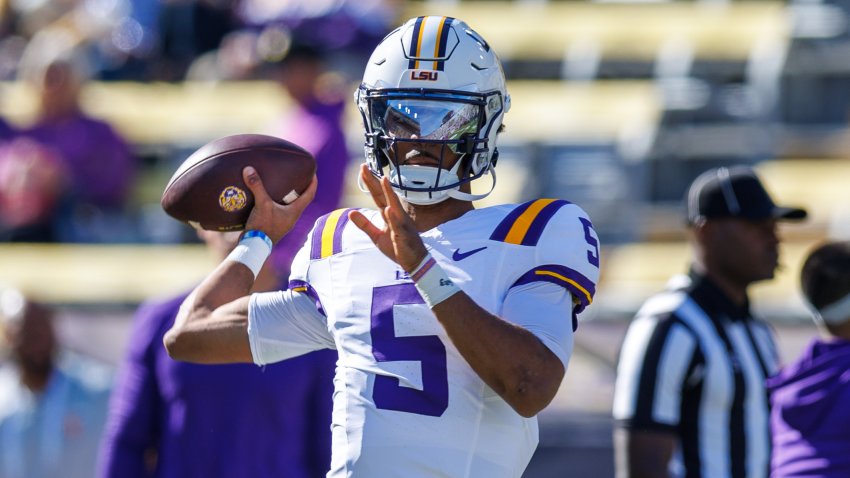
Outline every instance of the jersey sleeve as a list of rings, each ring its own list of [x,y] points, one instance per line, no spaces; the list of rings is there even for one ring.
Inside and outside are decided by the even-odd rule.
[[[552,199],[540,199],[517,206],[501,221],[489,239],[534,250],[514,271],[501,312],[502,317],[532,332],[567,366],[573,347],[573,333],[577,326],[577,315],[592,302],[599,273],[599,259],[598,238],[587,215],[577,206],[567,201]]]
[[[572,308],[572,295],[562,287],[548,282],[535,282],[512,288],[509,292],[503,305],[501,316],[507,320],[526,329],[537,337],[559,358],[566,369],[573,349],[573,330],[564,319],[565,315],[569,315]]]
[[[511,289],[534,283],[548,282],[564,289],[572,296],[572,325],[574,330],[577,326],[577,315],[592,303],[599,274],[599,240],[587,215],[580,207],[563,200],[541,199],[519,206],[506,217],[493,234],[492,239],[534,248],[534,257],[532,262],[519,271]]]
[[[664,315],[645,315],[636,317],[629,326],[620,352],[615,387],[613,413],[617,426],[634,429],[675,430],[680,422],[682,397],[691,381],[697,380],[696,374],[702,361],[702,356],[696,339],[691,329],[669,312]]]
[[[329,330],[323,313],[308,293],[291,290],[255,294],[251,296],[248,312],[249,320],[248,329],[249,341],[254,363],[262,365],[279,361],[324,348],[335,348],[335,342]]]
[[[320,290],[327,281],[321,278],[328,274],[317,274],[315,269],[322,269],[323,260],[342,251],[342,237],[348,223],[348,213],[352,209],[339,209],[317,218],[304,244],[293,259],[287,291],[258,294],[252,296],[249,307],[249,339],[254,362],[260,365],[279,361],[323,348],[335,348],[335,341],[328,328],[326,311],[321,301]]]

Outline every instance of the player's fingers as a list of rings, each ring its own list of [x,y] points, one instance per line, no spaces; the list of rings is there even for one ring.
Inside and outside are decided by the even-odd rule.
[[[382,177],[380,184],[381,188],[388,205],[385,209],[384,219],[388,222],[396,224],[403,224],[408,219],[408,215],[404,209],[400,199],[395,193],[389,180],[385,177]]]
[[[385,197],[378,179],[373,175],[366,164],[361,164],[360,176],[361,180],[366,186],[374,202],[379,209],[383,209],[387,204]]]
[[[318,182],[316,174],[312,178],[310,183],[306,189],[294,200],[288,205],[293,206],[302,209],[308,205],[314,198],[316,194]]]
[[[387,177],[382,177],[380,182],[380,186],[383,192],[383,195],[388,205],[394,208],[402,208],[401,202],[399,198],[395,193],[392,187],[392,185]]]
[[[384,232],[376,226],[359,211],[353,210],[348,214],[349,219],[359,228],[368,235],[373,242],[377,243],[379,239]]]
[[[246,166],[242,172],[244,181],[253,194],[255,199],[255,204],[258,205],[265,204],[272,201],[266,190],[260,177],[256,169],[251,166]]]
[[[366,186],[370,195],[372,198],[385,223],[387,222],[386,211],[386,199],[379,180],[373,175],[366,164],[361,164],[360,176],[361,180]]]
[[[360,173],[361,179],[368,189],[371,194],[379,189],[377,178],[374,176],[366,163],[362,163],[360,166]]]
[[[393,236],[400,238],[401,242],[414,241],[420,241],[419,237],[412,220],[404,208],[399,198],[393,190],[391,184],[386,178],[382,178],[381,186],[388,199],[389,206],[383,209],[383,218]],[[395,237],[392,241],[396,242]],[[401,247],[401,244],[396,245]]]

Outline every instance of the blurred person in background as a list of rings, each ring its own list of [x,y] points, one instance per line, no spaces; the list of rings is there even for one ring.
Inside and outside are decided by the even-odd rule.
[[[399,0],[284,0],[273,2],[265,0],[236,0],[233,9],[243,26],[255,29],[286,29],[301,41],[321,48],[332,55],[335,64],[356,77],[361,75],[363,62],[367,60],[375,46],[392,30],[400,12],[403,2]]]
[[[19,134],[16,128],[0,116],[0,242],[18,241],[25,242],[53,242],[56,238],[53,220],[59,197],[64,189],[65,175],[61,161],[54,152],[38,143]]]
[[[106,122],[89,116],[80,108],[80,97],[82,88],[88,80],[88,68],[83,57],[72,50],[56,51],[57,45],[31,45],[34,50],[27,57],[21,75],[36,91],[38,106],[35,122],[22,131],[23,135],[51,149],[59,159],[68,177],[56,211],[57,239],[64,242],[110,242],[124,239],[130,234],[122,228],[126,205],[132,191],[136,168],[136,161],[126,141]]]
[[[57,240],[56,223],[56,213],[67,185],[67,173],[61,159],[54,151],[28,138],[22,136],[0,144],[0,242],[53,242]]]
[[[60,353],[60,347],[54,327],[54,311],[45,305],[31,301],[14,289],[0,290],[0,323],[10,359],[0,370],[0,475],[4,478],[89,478],[94,475],[97,447],[104,424],[110,379],[103,368],[80,358],[74,358]]]
[[[344,191],[344,183],[350,158],[346,143],[344,120],[345,105],[348,100],[346,86],[341,77],[328,70],[325,51],[310,44],[293,42],[286,55],[278,64],[273,66],[275,78],[283,87],[292,101],[291,107],[271,129],[270,133],[296,143],[311,153],[316,160],[317,168],[316,175],[320,186],[314,199],[307,207],[295,227],[275,247],[271,261],[279,273],[284,284],[289,275],[290,264],[318,218],[340,207]]]
[[[247,478],[309,478],[323,476],[330,464],[331,435],[330,431],[335,354],[331,351],[319,351],[294,360],[260,368],[249,364],[199,365],[171,360],[162,345],[164,333],[171,328],[185,293],[165,301],[152,301],[142,305],[136,314],[128,348],[111,401],[108,421],[100,453],[98,478],[162,477]],[[199,231],[199,235],[220,261],[236,246],[240,234]],[[269,262],[253,286],[255,291],[278,289],[278,280]]]
[[[245,31],[230,35],[216,54],[199,60],[189,71],[194,79],[209,80],[244,78],[249,68],[248,63],[237,66],[238,58],[246,58],[248,49],[254,50],[269,39],[262,35],[282,35],[286,42],[281,59],[266,58],[262,55],[255,58],[268,60],[266,64],[259,63],[250,66],[253,75],[270,78],[279,84],[290,100],[289,108],[264,132],[294,142],[311,153],[316,159],[319,188],[314,200],[307,208],[293,230],[276,245],[271,259],[282,283],[286,285],[291,263],[317,218],[340,207],[344,193],[344,184],[350,159],[345,136],[345,106],[348,99],[345,78],[328,64],[328,54],[323,47],[293,39],[287,30],[267,31],[258,36]]]
[[[707,170],[693,181],[687,195],[687,217],[692,259],[689,275],[672,278],[667,290],[647,300],[630,325],[620,351],[613,406],[615,463],[618,478],[688,476],[757,478],[767,476],[770,456],[769,409],[764,380],[778,371],[779,359],[770,327],[752,316],[747,291],[752,283],[772,279],[779,263],[778,220],[801,220],[807,215],[803,209],[777,207],[754,172],[745,166]]]
[[[770,393],[772,442],[771,475],[777,477],[802,477],[841,478],[850,476],[850,411],[847,406],[850,402],[850,241],[824,243],[811,251],[804,263],[801,273],[801,287],[805,298],[823,335],[812,340],[797,361],[785,367],[775,376],[768,379],[767,383]]]

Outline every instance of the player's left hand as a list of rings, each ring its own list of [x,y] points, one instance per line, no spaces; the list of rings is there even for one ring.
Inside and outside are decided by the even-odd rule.
[[[383,177],[380,181],[374,177],[365,164],[361,166],[360,177],[366,185],[375,204],[382,215],[385,224],[383,228],[379,228],[358,211],[349,212],[349,218],[353,223],[367,234],[379,250],[399,265],[407,272],[413,271],[425,257],[427,252],[413,221],[404,209],[399,197],[395,194],[387,177]]]

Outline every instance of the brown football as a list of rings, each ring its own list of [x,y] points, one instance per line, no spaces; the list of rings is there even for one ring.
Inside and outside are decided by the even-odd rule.
[[[316,170],[315,160],[309,152],[294,143],[276,137],[257,134],[238,134],[217,139],[198,149],[183,162],[166,185],[161,201],[162,208],[171,216],[196,228],[219,231],[243,230],[254,203],[253,195],[243,180],[242,171],[246,166],[253,166],[258,172],[269,195],[282,204],[289,203],[306,190]]]

